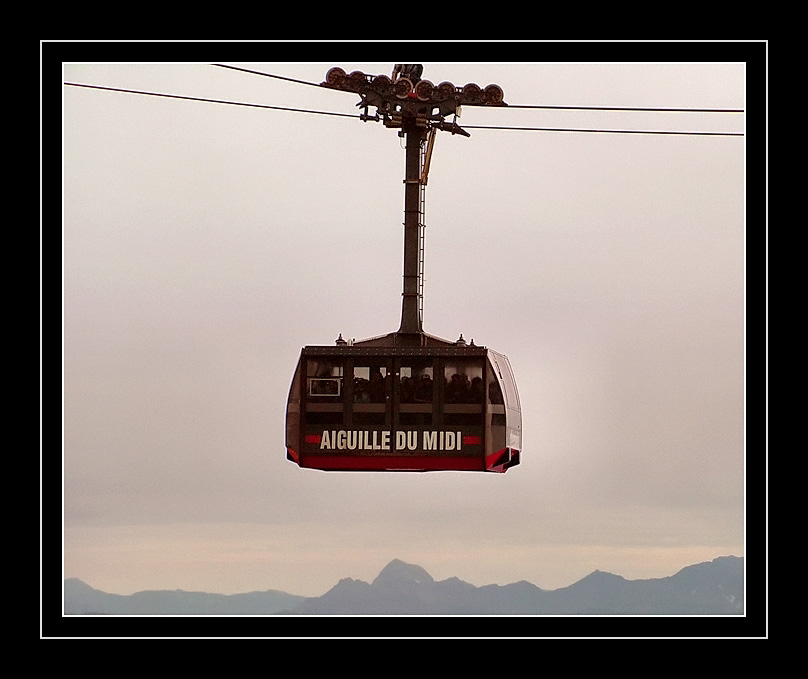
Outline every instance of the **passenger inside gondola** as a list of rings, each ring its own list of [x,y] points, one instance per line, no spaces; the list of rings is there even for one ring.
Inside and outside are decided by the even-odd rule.
[[[433,399],[433,382],[429,374],[424,373],[415,388],[415,401],[423,403],[431,403]]]
[[[407,376],[402,376],[400,382],[400,399],[402,403],[414,403],[416,399],[415,394],[415,386],[411,377]]]
[[[468,380],[465,374],[455,373],[445,385],[445,400],[450,403],[467,403],[469,396],[469,387]]]
[[[384,403],[386,399],[386,389],[385,380],[380,371],[377,370],[372,372],[368,388],[369,399],[371,403]]]
[[[482,403],[484,399],[484,389],[482,377],[476,376],[472,379],[469,394],[469,403]]]
[[[367,389],[368,385],[368,381],[358,377],[354,379],[354,390],[353,394],[354,402],[362,403],[366,403],[370,401],[370,396]]]
[[[410,404],[418,403],[425,404],[431,404],[433,399],[432,365],[431,360],[414,362],[408,365],[401,365],[398,380],[400,402]]]

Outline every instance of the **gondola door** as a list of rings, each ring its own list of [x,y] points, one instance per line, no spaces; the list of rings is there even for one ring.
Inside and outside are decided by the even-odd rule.
[[[388,456],[391,448],[392,410],[392,358],[375,356],[354,356],[347,362],[351,376],[347,429],[356,433],[358,438],[357,453],[366,456]]]
[[[393,406],[392,437],[396,454],[403,456],[424,456],[425,432],[433,430],[439,416],[440,390],[435,384],[435,365],[437,361],[431,357],[413,356],[397,356],[394,363],[393,388]]]

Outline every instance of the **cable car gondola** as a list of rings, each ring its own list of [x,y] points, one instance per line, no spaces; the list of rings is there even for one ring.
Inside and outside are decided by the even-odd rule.
[[[292,380],[286,411],[286,457],[301,467],[332,471],[432,471],[443,470],[504,472],[521,461],[521,411],[515,380],[507,356],[465,340],[450,341],[425,333],[422,327],[423,236],[422,205],[434,135],[437,129],[469,135],[455,124],[444,119],[462,104],[505,106],[499,86],[455,88],[450,82],[416,91],[409,87],[402,98],[386,76],[369,76],[357,71],[348,74],[336,67],[328,72],[322,86],[360,94],[365,119],[381,119],[387,127],[398,128],[406,143],[404,275],[401,323],[399,331],[351,343],[339,336],[333,346],[304,346]],[[400,82],[399,74],[421,74],[420,65],[395,65],[392,82]],[[376,118],[366,115],[369,105],[377,109]],[[490,94],[481,99],[480,91]]]

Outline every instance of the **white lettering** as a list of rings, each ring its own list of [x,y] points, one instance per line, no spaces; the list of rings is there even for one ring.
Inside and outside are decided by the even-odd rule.
[[[389,451],[392,447],[397,451],[409,450],[414,451],[418,449],[419,434],[417,430],[397,430],[394,437],[389,430],[323,430],[320,442],[319,450],[382,450]],[[423,431],[421,437],[423,451],[435,450],[458,451],[462,449],[462,431]]]

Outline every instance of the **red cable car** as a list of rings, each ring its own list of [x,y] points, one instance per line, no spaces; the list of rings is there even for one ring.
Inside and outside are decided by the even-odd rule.
[[[469,136],[454,123],[445,123],[449,82],[434,90],[436,99],[413,98],[403,101],[390,91],[385,78],[330,69],[323,86],[359,93],[365,106],[376,106],[387,127],[399,127],[406,140],[404,277],[401,325],[397,332],[350,343],[339,337],[333,346],[304,346],[291,384],[286,413],[286,457],[301,467],[332,471],[433,471],[442,470],[504,472],[520,462],[522,429],[520,405],[515,380],[507,357],[486,347],[466,343],[462,336],[454,342],[426,334],[422,328],[423,234],[422,209],[427,172],[436,128]],[[455,109],[463,100],[462,90],[456,90]],[[504,105],[499,95],[490,105]]]

